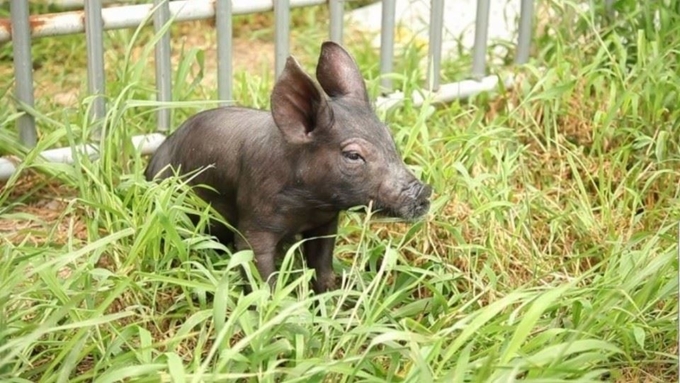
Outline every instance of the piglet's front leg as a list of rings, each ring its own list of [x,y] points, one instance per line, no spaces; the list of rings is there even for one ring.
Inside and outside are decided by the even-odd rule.
[[[256,230],[244,230],[240,231],[247,241],[241,236],[237,236],[235,243],[237,250],[241,251],[250,248],[253,252],[257,269],[262,279],[268,283],[273,292],[276,284],[276,278],[273,274],[276,270],[275,261],[277,253],[278,245],[281,239],[279,235],[271,232]],[[250,288],[246,288],[246,292],[250,292]]]
[[[303,246],[305,258],[308,266],[314,268],[317,273],[313,282],[313,289],[317,294],[332,290],[335,286],[335,275],[332,266],[333,256],[333,252],[335,244],[335,235],[337,232],[338,216],[336,215],[327,223],[307,231],[302,234],[306,240]],[[313,238],[315,237],[324,237],[322,238]]]

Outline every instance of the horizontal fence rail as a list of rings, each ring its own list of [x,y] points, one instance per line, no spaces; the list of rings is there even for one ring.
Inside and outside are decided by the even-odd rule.
[[[170,32],[162,30],[169,21],[177,22],[208,19],[215,19],[217,40],[217,76],[218,98],[221,105],[227,105],[232,96],[232,15],[273,11],[275,18],[275,55],[274,72],[277,78],[282,71],[289,52],[290,8],[327,4],[329,8],[329,39],[342,44],[343,30],[344,0],[194,0],[180,1],[154,0],[149,4],[103,7],[102,0],[84,0],[84,9],[43,15],[29,15],[28,0],[10,0],[11,20],[0,19],[0,43],[9,41],[13,43],[15,79],[15,94],[20,110],[34,106],[31,48],[31,39],[81,33],[86,33],[88,94],[95,97],[91,113],[92,122],[101,121],[106,114],[103,39],[103,31],[136,27],[150,21],[157,33],[163,32],[155,47],[155,62],[157,101],[165,102],[172,100]],[[444,0],[431,0],[427,79],[427,86],[409,96],[415,106],[422,105],[427,98],[435,102],[447,102],[495,89],[501,81],[508,87],[512,81],[511,76],[502,80],[497,75],[486,75],[486,55],[490,0],[478,0],[471,74],[472,79],[441,85],[442,39]],[[390,74],[393,69],[396,17],[396,0],[383,0],[380,45],[380,75]],[[521,5],[515,63],[522,64],[528,61],[533,19],[533,0],[521,0]],[[162,108],[157,111],[157,133],[132,137],[133,144],[145,155],[153,153],[165,138],[165,134],[170,128],[170,109]],[[69,147],[46,150],[40,154],[48,162],[73,163],[73,149],[93,157],[97,155],[97,144],[83,144],[73,148]],[[22,144],[30,148],[35,147],[37,139],[35,120],[28,111],[16,120]],[[380,109],[397,106],[407,96],[393,92],[390,76],[381,76],[383,94],[376,99],[376,106]],[[0,158],[0,180],[7,180],[17,171],[16,164],[6,158]],[[99,130],[95,128],[94,139],[100,140]]]
[[[42,15],[34,15],[30,16],[31,36],[34,38],[85,33],[85,11],[78,10]],[[149,13],[153,11],[154,3],[102,8],[101,17],[104,30],[124,29],[137,27],[148,18]],[[170,14],[178,21],[192,21],[208,19],[215,17],[217,3],[225,2],[221,0],[188,0],[178,1],[169,1]],[[274,4],[279,0],[232,0],[232,14],[236,15],[266,12],[274,10]],[[289,0],[292,8],[320,5],[336,0]],[[11,40],[11,33],[10,22],[4,21],[0,23],[0,42],[6,42]],[[101,0],[87,0],[84,4],[95,3],[101,7]],[[11,7],[17,7],[16,3],[24,3],[28,5],[26,0],[18,1],[12,0]]]

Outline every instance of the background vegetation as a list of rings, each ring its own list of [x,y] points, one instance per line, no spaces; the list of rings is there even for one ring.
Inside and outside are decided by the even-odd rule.
[[[678,380],[678,223],[680,216],[680,75],[679,71],[680,3],[618,0],[612,18],[599,5],[585,10],[578,1],[539,1],[531,63],[522,67],[492,66],[490,72],[514,71],[519,76],[513,88],[433,108],[404,105],[380,116],[390,124],[402,153],[417,174],[436,188],[431,215],[414,225],[382,221],[352,211],[343,216],[336,252],[336,269],[345,282],[339,290],[318,297],[308,291],[309,274],[293,249],[283,262],[282,276],[287,282],[270,296],[254,274],[251,282],[262,287],[243,297],[238,268],[249,267],[250,251],[222,258],[213,251],[221,246],[184,218],[187,211],[200,211],[206,218],[209,210],[175,179],[156,186],[142,180],[146,160],[131,147],[130,136],[155,131],[152,29],[106,32],[108,125],[99,160],[81,156],[75,165],[47,164],[35,156],[39,150],[85,141],[92,130],[85,119],[91,100],[86,96],[84,35],[35,40],[36,116],[41,144],[32,152],[20,146],[15,129],[11,44],[0,46],[0,152],[23,159],[19,173],[2,186],[0,199],[0,378],[13,382],[116,381],[282,381],[451,382],[570,381],[669,382]],[[214,30],[210,22],[173,25],[173,127],[198,110],[215,106]],[[235,23],[236,59],[235,98],[241,104],[267,109],[272,85],[272,14],[240,16]],[[310,72],[327,31],[324,6],[294,11],[291,48]],[[379,94],[378,52],[368,45],[370,36],[348,28],[345,44],[356,57],[375,97]],[[423,84],[424,75],[418,66],[428,48],[409,44],[396,59],[395,85],[406,92]],[[469,55],[446,64],[445,82],[466,77]],[[46,6],[32,5],[37,13],[47,11]]]

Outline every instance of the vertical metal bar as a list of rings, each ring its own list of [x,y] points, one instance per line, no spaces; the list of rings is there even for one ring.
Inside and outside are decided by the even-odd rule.
[[[16,86],[15,90],[17,100],[31,107],[34,107],[34,93],[32,68],[31,39],[29,20],[29,14],[28,1],[22,0],[12,0],[10,10],[11,14],[12,26],[13,57]],[[17,126],[21,141],[24,145],[30,148],[35,147],[37,140],[37,135],[34,118],[31,114],[26,113],[17,120]]]
[[[515,62],[518,64],[523,64],[528,62],[531,44],[533,14],[533,0],[522,0],[520,14],[519,27],[518,44]]]
[[[232,28],[232,0],[217,0],[216,14],[217,44],[218,76],[218,98],[221,100],[232,100],[232,90],[233,86],[232,79]],[[222,106],[227,103],[221,103]]]
[[[443,26],[444,0],[432,0],[431,5],[429,39],[428,66],[428,85],[432,91],[438,91],[440,84],[440,76]]]
[[[87,65],[88,91],[90,95],[96,95],[94,100],[91,118],[97,122],[105,116],[105,102],[104,98],[105,86],[104,57],[103,59],[103,22],[101,12],[102,9],[101,0],[89,0],[84,2],[86,39],[87,49]],[[97,140],[101,138],[101,126],[98,125],[93,132],[93,138]]]
[[[330,40],[342,45],[343,35],[343,15],[344,11],[343,4],[343,0],[329,0],[329,9],[330,17],[329,36]]]
[[[289,53],[289,36],[290,14],[290,0],[274,0],[275,28],[275,77],[278,78],[284,68],[287,57]]]
[[[480,78],[485,75],[486,65],[486,54],[490,5],[490,0],[478,0],[477,3],[475,30],[475,35],[473,53],[472,76],[475,78]]]
[[[171,66],[171,57],[170,30],[168,29],[162,34],[155,47],[155,72],[156,78],[157,100],[161,102],[168,102],[172,100]],[[169,0],[154,0],[154,4],[157,8],[154,14],[154,29],[157,34],[170,19]],[[157,129],[162,132],[166,132],[170,128],[171,120],[171,110],[168,108],[160,107],[157,113]]]
[[[393,69],[394,43],[396,0],[382,0],[382,7],[381,32],[380,63],[380,74],[383,75],[391,73]],[[384,91],[390,91],[392,88],[392,80],[384,77],[381,80],[381,85],[384,89]]]
[[[606,16],[611,19],[614,15],[614,0],[605,0],[605,8]]]

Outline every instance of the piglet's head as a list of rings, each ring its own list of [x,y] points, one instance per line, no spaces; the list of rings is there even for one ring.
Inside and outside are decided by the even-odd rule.
[[[341,210],[373,203],[374,208],[389,216],[410,220],[421,217],[429,211],[431,187],[419,181],[406,167],[397,150],[389,129],[376,116],[371,106],[364,81],[354,60],[339,44],[325,41],[322,46],[316,74],[321,90],[301,68],[293,56],[288,58],[286,65],[275,86],[271,97],[272,115],[290,150],[291,162],[295,164],[295,184],[306,190],[304,194],[319,205]]]

